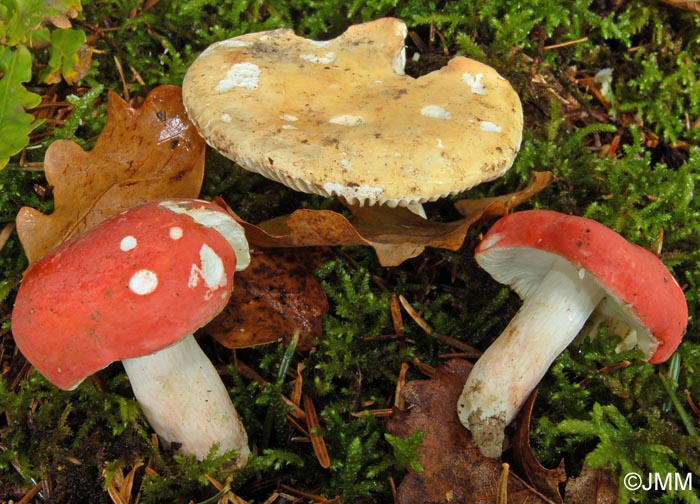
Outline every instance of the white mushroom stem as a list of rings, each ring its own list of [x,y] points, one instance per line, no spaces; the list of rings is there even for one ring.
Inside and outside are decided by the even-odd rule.
[[[474,441],[484,456],[499,457],[502,451],[505,427],[510,423],[524,402],[537,385],[557,356],[572,342],[604,295],[604,291],[584,269],[578,270],[568,261],[557,257],[550,271],[546,274],[537,288],[525,298],[521,308],[502,333],[480,358],[472,369],[458,403],[458,413],[461,421],[471,432]]]
[[[219,445],[218,454],[235,449],[238,453],[237,467],[241,468],[246,464],[249,453],[247,434],[232,403],[228,392],[215,368],[196,342],[194,336],[189,335],[176,344],[150,355],[121,361],[129,377],[134,394],[150,424],[160,437],[169,442],[180,443],[180,453],[195,455],[200,460],[205,459],[214,443]]]

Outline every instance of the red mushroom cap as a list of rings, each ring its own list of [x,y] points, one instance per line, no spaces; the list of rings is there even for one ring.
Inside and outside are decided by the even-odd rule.
[[[232,220],[230,216],[215,204],[197,200],[166,200],[146,203],[115,216],[82,235],[61,244],[27,270],[17,296],[12,316],[12,330],[18,348],[40,373],[57,386],[64,389],[74,388],[86,377],[114,361],[150,354],[177,342],[208,322],[225,307],[231,294],[237,258],[233,245],[213,226],[196,221],[191,215],[200,211],[219,212]]]
[[[687,325],[688,309],[682,289],[659,258],[644,248],[626,241],[621,235],[597,222],[583,217],[571,216],[547,210],[530,210],[511,214],[501,219],[492,226],[476,250],[476,261],[499,282],[510,285],[524,299],[549,269],[547,254],[539,254],[543,259],[534,261],[523,253],[526,249],[558,255],[568,260],[577,268],[587,270],[605,291],[607,295],[596,310],[609,316],[613,312],[633,327],[646,328],[657,341],[650,347],[649,362],[656,364],[666,361],[680,344]],[[501,267],[504,263],[509,264],[508,268]]]

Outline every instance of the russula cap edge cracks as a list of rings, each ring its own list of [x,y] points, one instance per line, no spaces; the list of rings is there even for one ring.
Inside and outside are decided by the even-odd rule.
[[[590,317],[592,321],[610,320],[613,334],[622,336],[624,348],[640,347],[651,364],[666,361],[681,342],[687,324],[688,310],[683,291],[663,263],[652,253],[627,241],[614,231],[592,220],[545,210],[529,210],[508,215],[494,224],[476,250],[476,261],[498,282],[510,285],[524,301],[521,308],[502,333],[483,354],[472,369],[458,403],[459,420],[471,431],[473,439],[485,456],[500,457],[505,425],[509,424],[556,357],[574,340]]]
[[[511,166],[521,142],[523,118],[520,100],[511,87],[493,68],[464,57],[453,58],[446,67],[415,79],[404,74],[406,25],[393,17],[353,26],[335,39],[321,42],[300,38],[287,29],[248,34],[213,44],[189,68],[183,82],[183,100],[190,119],[210,145],[245,168],[299,190],[326,196],[340,196],[352,204],[380,204],[411,207],[459,192],[502,175]]]
[[[243,229],[222,209],[211,203],[197,200],[175,199],[149,202],[116,215],[85,233],[61,244],[37,262],[26,272],[16,298],[12,316],[12,330],[18,348],[40,373],[63,390],[75,388],[84,378],[117,360],[123,361],[136,396],[152,426],[165,440],[182,444],[181,451],[205,458],[213,444],[218,443],[220,452],[234,449],[239,452],[238,465],[244,465],[248,455],[247,437],[219,375],[197,344],[192,333],[215,317],[227,304],[233,288],[233,273],[250,261]]]

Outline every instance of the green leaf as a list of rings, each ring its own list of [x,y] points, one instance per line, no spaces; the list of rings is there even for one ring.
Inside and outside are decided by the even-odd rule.
[[[0,138],[4,139],[0,145],[0,169],[6,165],[10,157],[21,151],[29,142],[29,133],[39,125],[32,115],[26,112],[26,108],[36,107],[42,101],[40,96],[27,90],[23,84],[31,79],[32,56],[26,47],[22,46],[10,48],[0,46]]]
[[[22,44],[32,47],[36,44],[48,42],[49,38],[49,31],[45,25],[54,25],[63,28],[67,28],[69,18],[75,17],[82,9],[80,0],[0,0],[0,45],[15,46]]]
[[[43,0],[25,0],[21,1],[13,0],[0,0],[0,42],[10,46],[14,46],[28,42],[32,32],[40,27],[43,15],[42,9],[43,5]]]
[[[51,37],[50,57],[47,68],[41,73],[41,82],[54,83],[60,82],[61,76],[69,83],[73,83],[79,80],[79,76],[78,67],[80,63],[79,59],[78,52],[81,47],[86,41],[86,35],[82,30],[68,29],[63,29],[52,32]]]

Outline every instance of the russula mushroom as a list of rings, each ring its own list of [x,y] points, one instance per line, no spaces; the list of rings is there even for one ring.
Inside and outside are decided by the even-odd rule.
[[[84,379],[114,361],[121,360],[128,374],[135,396],[152,427],[166,441],[180,443],[180,452],[204,459],[216,443],[220,454],[231,449],[238,452],[237,466],[245,465],[249,452],[246,433],[218,373],[198,345],[192,333],[210,320],[226,306],[232,292],[234,271],[244,269],[249,263],[248,245],[242,229],[225,211],[213,204],[197,200],[174,199],[146,203],[114,216],[83,234],[61,244],[37,262],[26,272],[16,298],[12,316],[12,330],[18,348],[40,373],[59,388],[72,390]]]
[[[188,115],[208,144],[243,167],[303,192],[340,197],[352,205],[406,206],[420,212],[422,203],[457,193],[502,175],[511,165],[519,149],[522,136],[523,117],[520,100],[508,82],[491,67],[464,57],[454,57],[445,67],[416,79],[404,74],[406,26],[402,20],[387,18],[353,26],[334,40],[316,41],[298,37],[289,28],[248,34],[215,43],[205,50],[187,71],[183,83],[183,99]]]
[[[475,442],[485,456],[497,458],[501,454],[505,426],[509,424],[556,357],[572,342],[589,318],[610,321],[614,333],[624,337],[620,349],[639,347],[650,363],[661,363],[668,359],[680,343],[687,324],[688,312],[683,292],[669,271],[654,254],[626,240],[616,232],[593,220],[545,210],[531,210],[510,214],[495,223],[476,249],[476,262],[498,282],[510,285],[523,300],[521,308],[502,333],[477,361],[470,374],[458,402],[459,419],[471,432]]]

